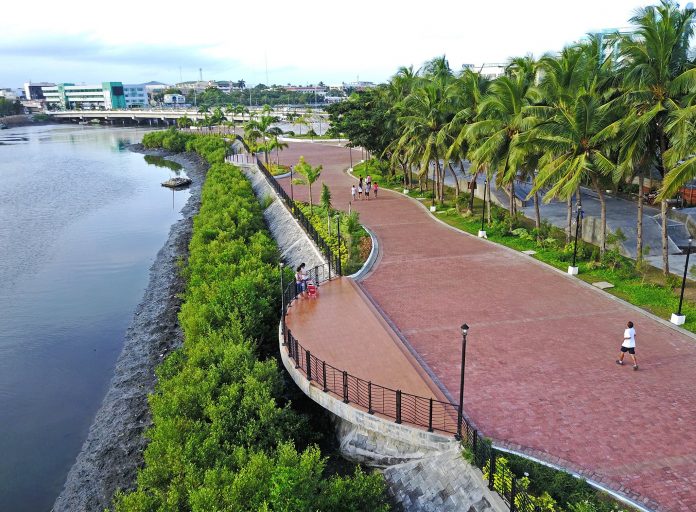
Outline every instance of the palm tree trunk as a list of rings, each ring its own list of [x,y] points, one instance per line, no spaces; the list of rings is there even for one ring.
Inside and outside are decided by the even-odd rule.
[[[448,167],[453,177],[455,184],[455,199],[458,199],[460,192],[460,188],[458,179],[457,175],[452,166],[451,163],[448,163]]]
[[[669,273],[668,243],[667,232],[667,204],[666,200],[661,201],[662,241],[663,273],[666,277]],[[665,139],[665,133],[659,128],[660,154],[661,173],[663,180],[666,173],[666,168],[664,164],[664,155],[667,148],[667,143]]]
[[[309,183],[309,202],[310,216],[312,213],[312,207],[313,203],[312,196],[312,190],[311,183]]]
[[[478,174],[477,172],[476,174],[472,174],[472,182],[470,182],[469,187],[470,194],[469,201],[469,207],[468,205],[469,212],[473,212],[474,208],[474,198],[476,181]],[[484,199],[485,201],[485,197],[484,195]]]
[[[486,181],[488,182],[488,186],[484,188],[484,197],[485,199],[487,193],[487,221],[488,225],[490,225],[492,221],[491,216],[491,190],[492,186],[490,178]]]
[[[567,197],[567,212],[566,223],[567,227],[566,234],[566,244],[570,243],[572,230],[572,196]]]
[[[639,173],[639,182],[638,205],[637,232],[636,259],[636,266],[638,267],[642,261],[643,257],[643,206],[644,202],[643,198],[644,176],[642,168]]]
[[[538,192],[535,192],[534,195],[535,218],[535,225],[537,229],[540,229],[541,225],[541,218],[540,214],[539,197]]]
[[[667,231],[667,201],[663,200],[661,203],[662,239],[662,246],[663,268],[663,273],[666,277],[669,273],[668,244]]]
[[[606,205],[604,193],[597,178],[594,175],[592,179],[593,186],[598,195],[600,202],[601,210],[600,221],[601,225],[600,244],[600,255],[604,256],[606,248]]]

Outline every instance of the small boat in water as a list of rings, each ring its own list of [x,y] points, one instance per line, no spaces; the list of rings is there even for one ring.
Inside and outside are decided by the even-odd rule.
[[[166,187],[173,188],[177,188],[185,186],[191,184],[192,180],[187,177],[174,177],[162,183],[161,185]]]
[[[2,123],[0,123],[0,129],[6,129],[9,127],[6,124]]]

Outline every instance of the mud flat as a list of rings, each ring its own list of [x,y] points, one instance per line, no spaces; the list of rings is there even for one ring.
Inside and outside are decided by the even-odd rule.
[[[146,396],[153,391],[156,380],[154,371],[165,355],[180,346],[183,340],[177,317],[181,304],[180,294],[184,291],[185,284],[179,272],[178,260],[187,258],[193,225],[193,218],[199,211],[202,185],[209,165],[194,153],[172,155],[168,152],[144,150],[140,144],[130,147],[132,151],[165,157],[182,165],[191,179],[190,196],[182,211],[182,218],[171,226],[168,240],[158,253],[150,271],[149,283],[126,334],[122,351],[117,361],[109,389],[95,418],[80,452],[67,477],[65,485],[53,507],[54,512],[100,511],[109,506],[113,495],[118,489],[134,488],[137,469],[143,462],[143,451],[147,443],[142,433],[152,423]]]

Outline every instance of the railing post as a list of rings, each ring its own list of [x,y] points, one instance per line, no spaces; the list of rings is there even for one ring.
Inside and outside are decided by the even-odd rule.
[[[396,393],[396,423],[399,424],[402,422],[401,419],[401,390],[397,390]]]
[[[434,399],[430,398],[429,403],[429,411],[428,428],[428,432],[433,432],[433,400]]]
[[[290,357],[294,359],[293,349],[292,342],[292,337],[291,330],[287,328],[286,335],[288,347],[288,350]]]
[[[326,373],[326,362],[322,360],[322,373],[323,387],[323,391],[326,392],[328,391]]]
[[[311,368],[311,354],[309,350],[307,350],[306,353],[306,374],[308,381],[312,381]]]
[[[294,348],[295,356],[295,367],[297,370],[300,366],[299,358],[300,358],[299,350],[298,345],[298,340],[293,337]]]
[[[510,512],[516,512],[516,505],[515,501],[516,495],[516,479],[513,473],[511,480],[511,484],[510,505]]]
[[[343,374],[343,400],[344,404],[349,402],[348,391],[348,373],[344,369]]]
[[[496,458],[495,451],[491,450],[491,454],[489,468],[489,479],[488,486],[490,490],[494,490],[495,482],[495,468]]]
[[[368,381],[368,414],[374,414],[374,412],[372,408],[372,385],[371,381]]]

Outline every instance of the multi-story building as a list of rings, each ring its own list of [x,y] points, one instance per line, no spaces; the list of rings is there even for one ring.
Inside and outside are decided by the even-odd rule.
[[[54,83],[42,82],[36,83],[28,82],[24,84],[24,91],[26,100],[44,100],[44,95],[42,89],[44,87],[51,87],[55,85]]]
[[[179,94],[164,94],[164,105],[182,105],[186,104],[186,96]]]
[[[127,108],[140,108],[147,107],[149,104],[147,91],[144,84],[127,84],[123,86],[126,105]]]
[[[45,98],[47,105],[62,109],[71,109],[75,108],[86,109],[100,108],[109,109],[126,109],[126,103],[123,84],[120,82],[103,82],[100,84],[89,84],[77,85],[69,83],[63,83],[52,86],[46,86],[42,87],[42,92]]]

